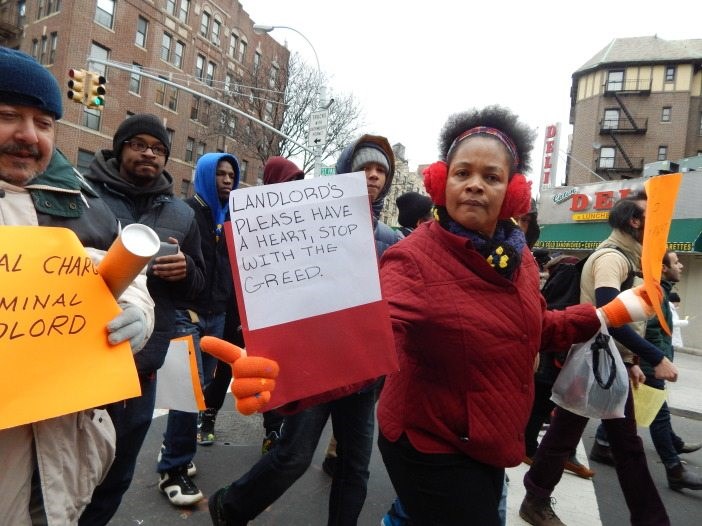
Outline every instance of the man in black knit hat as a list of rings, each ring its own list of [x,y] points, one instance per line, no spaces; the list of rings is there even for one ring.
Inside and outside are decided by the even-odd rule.
[[[147,285],[155,304],[156,321],[153,334],[136,360],[142,396],[107,406],[117,432],[117,450],[115,460],[106,478],[93,494],[92,500],[81,517],[79,524],[85,526],[106,525],[118,508],[123,495],[131,483],[138,454],[150,425],[155,404],[156,372],[162,365],[171,339],[178,336],[176,329],[176,299],[191,299],[204,288],[204,264],[199,231],[192,208],[173,195],[173,179],[165,169],[170,151],[170,142],[166,128],[156,115],[138,114],[129,117],[119,126],[114,136],[112,150],[98,151],[86,177],[124,225],[140,222],[154,229],[162,241],[172,245],[172,254],[157,257],[147,273]],[[191,504],[201,499],[203,495],[190,479],[196,467],[191,463],[160,475],[159,487],[174,505]]]
[[[409,234],[422,223],[432,218],[431,212],[433,204],[430,197],[416,192],[406,192],[396,198],[396,203],[398,210],[398,222],[401,226],[400,231],[405,237]]]

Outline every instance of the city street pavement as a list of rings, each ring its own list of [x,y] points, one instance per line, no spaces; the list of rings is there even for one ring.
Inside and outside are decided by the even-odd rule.
[[[210,447],[199,447],[195,460],[199,473],[194,479],[206,497],[246,472],[259,457],[263,433],[261,416],[243,417],[234,411],[232,401],[228,398],[217,422],[218,442]],[[165,496],[158,491],[155,462],[166,420],[162,415],[155,417],[140,456],[134,480],[117,514],[110,524],[114,526],[145,526],[182,523],[197,526],[211,525],[205,500],[193,508],[178,509],[170,505]],[[628,514],[612,468],[594,463],[592,467],[598,473],[592,482],[566,472],[554,493],[556,512],[567,526],[604,526],[628,523]],[[329,424],[324,432],[311,467],[282,497],[252,522],[252,526],[321,526],[326,524],[328,496],[331,480],[320,468],[331,431]],[[675,361],[680,371],[680,381],[669,384],[669,400],[675,428],[683,436],[698,442],[702,437],[693,433],[702,433],[702,356],[678,352]],[[666,487],[662,468],[648,436],[648,430],[641,428],[640,433],[646,446],[650,468],[666,506],[685,517],[672,524],[697,524],[691,517],[699,517],[702,492],[674,493]],[[394,493],[376,446],[371,460],[368,496],[358,524],[362,526],[377,526],[393,499]],[[508,525],[526,525],[517,514],[524,493],[522,478],[528,466],[522,465],[507,470],[510,481],[508,496]],[[589,465],[586,454],[594,435],[595,422],[590,422],[577,452],[580,462]],[[691,465],[699,467],[702,454],[689,455]]]

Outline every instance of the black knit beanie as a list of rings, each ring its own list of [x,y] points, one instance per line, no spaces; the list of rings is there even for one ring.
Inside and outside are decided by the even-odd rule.
[[[427,216],[430,212],[433,204],[431,198],[416,192],[408,192],[397,197],[396,202],[398,210],[398,221],[401,226],[408,228],[415,228],[419,220]]]
[[[116,158],[121,161],[121,153],[124,146],[124,142],[139,134],[145,134],[150,135],[156,138],[170,151],[170,145],[168,133],[160,118],[152,114],[137,114],[129,117],[121,123],[114,135],[113,140],[113,151]],[[166,155],[167,162],[169,155]]]

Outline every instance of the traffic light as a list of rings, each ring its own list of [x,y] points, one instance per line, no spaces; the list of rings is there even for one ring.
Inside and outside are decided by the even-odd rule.
[[[102,110],[105,104],[105,98],[106,90],[105,88],[106,78],[97,73],[91,72],[90,77],[87,97],[86,104],[88,108]]]
[[[69,69],[68,74],[69,78],[68,83],[68,90],[67,95],[70,100],[83,104],[85,97],[85,84],[87,72],[82,69]]]

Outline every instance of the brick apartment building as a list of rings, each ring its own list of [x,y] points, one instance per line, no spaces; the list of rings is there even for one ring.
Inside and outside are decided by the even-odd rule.
[[[590,59],[572,75],[570,123],[574,126],[569,154],[583,163],[568,163],[566,186],[598,181],[588,168],[607,180],[627,179],[641,177],[646,164],[664,160],[686,158],[702,154],[702,39],[669,41],[653,36],[615,39]]]
[[[268,36],[254,33],[253,22],[238,1],[159,0],[0,0],[0,44],[27,52],[36,58],[52,72],[62,87],[67,87],[69,68],[89,69],[107,77],[105,104],[103,111],[87,108],[64,97],[64,117],[57,125],[57,145],[81,171],[88,166],[96,150],[111,147],[115,129],[130,114],[148,112],[161,117],[171,136],[171,152],[167,168],[173,178],[176,195],[185,196],[191,194],[194,164],[202,153],[217,151],[233,152],[241,161],[242,184],[255,185],[262,172],[262,158],[276,154],[276,136],[251,120],[194,95],[140,75],[139,71],[163,78],[224,102],[275,127],[280,127],[283,113],[282,94],[286,84],[289,50]],[[129,66],[132,72],[88,62],[88,56]]]

